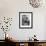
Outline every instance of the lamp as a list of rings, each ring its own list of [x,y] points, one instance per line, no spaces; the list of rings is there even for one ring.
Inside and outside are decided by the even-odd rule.
[[[29,0],[30,5],[32,5],[32,7],[36,8],[40,7],[43,3],[44,2],[45,4],[45,0],[44,1],[42,0]]]

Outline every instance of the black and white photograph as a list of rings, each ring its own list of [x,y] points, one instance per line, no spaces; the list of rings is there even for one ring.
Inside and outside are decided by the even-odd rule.
[[[23,29],[27,28],[26,29],[30,28],[31,29],[33,25],[33,13],[31,12],[19,12],[19,28],[23,28],[21,29],[25,28]]]

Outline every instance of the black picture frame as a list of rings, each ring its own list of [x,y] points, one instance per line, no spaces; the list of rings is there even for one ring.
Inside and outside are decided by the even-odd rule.
[[[33,12],[19,12],[19,29],[32,29],[33,27]]]

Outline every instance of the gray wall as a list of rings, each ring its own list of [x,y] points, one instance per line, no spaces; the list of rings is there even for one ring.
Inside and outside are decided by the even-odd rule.
[[[28,0],[0,0],[0,20],[2,16],[3,18],[4,16],[8,17],[12,17],[13,18],[12,25],[10,31],[7,32],[9,33],[15,38],[17,39],[15,40],[28,40],[30,36],[31,38],[35,33],[37,35],[37,39],[42,40],[46,40],[46,5],[44,6],[43,4],[43,7],[35,8],[34,8],[30,5]],[[27,12],[25,11],[29,12],[33,12],[33,28],[31,29],[19,29],[19,12]],[[0,31],[0,36],[1,34],[0,39],[4,38],[3,39],[5,38],[1,36],[4,34],[3,31]],[[3,33],[3,34],[2,35],[2,33]]]

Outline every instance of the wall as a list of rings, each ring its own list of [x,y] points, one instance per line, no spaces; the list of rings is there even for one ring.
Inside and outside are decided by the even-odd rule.
[[[31,6],[30,5],[28,0],[0,0],[0,18],[5,16],[8,17],[12,17],[13,18],[12,22],[13,20],[12,25],[10,31],[7,32],[9,33],[15,38],[18,40],[28,40],[30,36],[31,38],[35,33],[37,35],[37,39],[42,40],[46,40],[46,7],[45,6],[38,8],[34,8]],[[33,12],[33,28],[31,29],[19,29],[19,12],[27,12],[25,11],[29,12]],[[1,31],[0,30],[0,35],[3,35],[1,33],[5,34]],[[2,36],[0,36],[0,39],[2,39]]]

